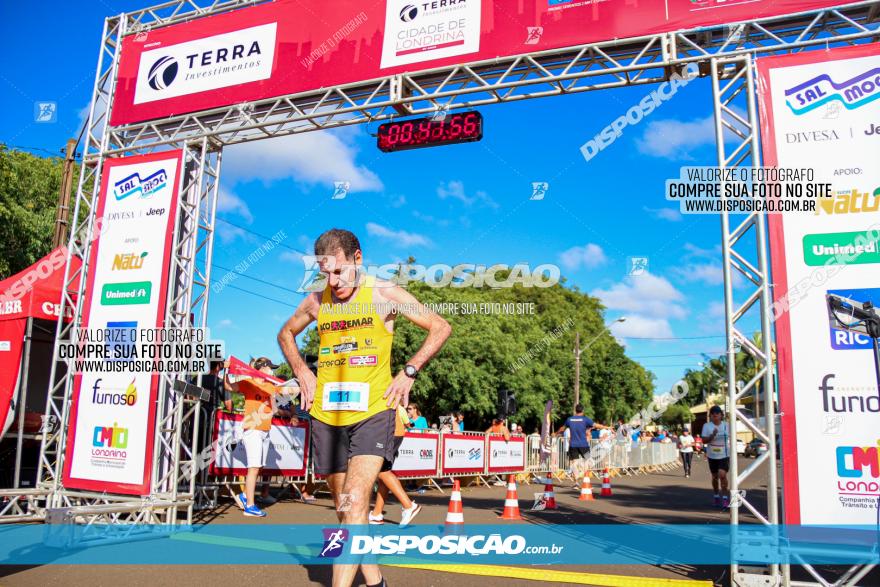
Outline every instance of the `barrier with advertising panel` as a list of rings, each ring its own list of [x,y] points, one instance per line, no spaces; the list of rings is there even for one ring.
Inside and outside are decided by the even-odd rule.
[[[398,477],[420,477],[436,475],[438,464],[438,457],[440,438],[439,434],[433,433],[422,433],[408,432],[404,437],[392,469]]]
[[[880,44],[869,44],[758,60],[764,157],[766,166],[812,168],[817,182],[831,183],[833,197],[819,199],[815,212],[769,215],[770,239],[775,299],[773,309],[777,334],[786,524],[876,524],[880,491],[880,461],[878,457],[878,415],[880,408],[870,338],[841,328],[829,310],[828,295],[880,305],[880,260],[877,255],[880,211]]]
[[[442,454],[441,476],[468,474],[480,474],[485,472],[485,434],[478,434],[455,433],[451,434],[443,434],[441,438]]]
[[[96,229],[101,233],[92,246],[85,292],[82,326],[94,329],[141,329],[161,326],[164,314],[182,158],[182,150],[105,160],[97,207]],[[75,376],[62,481],[66,487],[135,495],[149,494],[152,462],[155,411],[159,378],[156,372],[118,372],[96,373],[85,370]]]
[[[279,475],[293,477],[301,477],[306,474],[308,458],[309,422],[303,419],[294,427],[289,420],[274,417],[269,433],[266,457],[266,465],[261,471],[268,475]],[[213,442],[215,458],[211,463],[210,470],[211,475],[244,475],[247,471],[246,454],[241,439],[243,415],[218,411],[215,420]]]
[[[516,472],[525,470],[526,461],[525,452],[525,437],[519,436],[513,436],[508,440],[498,436],[493,435],[489,435],[487,439],[487,453],[488,457],[487,464],[487,472],[492,473],[497,473]]]
[[[549,50],[797,12],[841,4],[834,0],[757,0],[735,3],[718,0],[641,0],[633,3],[568,0],[528,0],[516,3],[505,0],[440,1],[416,3],[406,0],[366,3],[355,0],[278,0],[124,37],[110,124],[115,126],[379,78],[390,75]]]

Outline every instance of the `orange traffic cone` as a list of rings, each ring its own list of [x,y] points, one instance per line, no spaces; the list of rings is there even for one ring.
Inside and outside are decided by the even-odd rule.
[[[460,483],[458,479],[455,479],[449,504],[448,511],[445,522],[446,526],[453,525],[464,525],[463,513],[463,509],[460,491]]]
[[[507,520],[522,520],[519,509],[515,478],[513,475],[510,475],[508,481],[506,499],[505,497],[504,509],[500,518]]]
[[[555,496],[552,482],[545,484],[544,496],[545,502],[545,510],[553,510],[557,509],[557,505],[555,500]]]
[[[609,471],[607,467],[604,469],[603,476],[602,486],[601,490],[600,495],[604,497],[607,496],[611,496],[612,494]]]
[[[588,473],[583,477],[582,484],[580,490],[580,494],[578,500],[583,501],[591,501],[595,500],[592,489],[589,473]]]

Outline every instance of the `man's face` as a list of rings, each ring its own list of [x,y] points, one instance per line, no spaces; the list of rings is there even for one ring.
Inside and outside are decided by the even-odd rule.
[[[362,254],[360,250],[356,251],[352,259],[347,259],[341,249],[337,249],[334,255],[321,255],[318,259],[319,270],[327,276],[327,281],[332,293],[337,299],[346,300],[353,294],[358,284],[358,269],[362,263]]]

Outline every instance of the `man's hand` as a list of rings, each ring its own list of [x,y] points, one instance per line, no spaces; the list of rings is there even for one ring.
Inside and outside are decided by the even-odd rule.
[[[387,399],[387,406],[395,410],[398,405],[408,405],[409,401],[409,394],[415,379],[409,378],[402,370],[394,379],[382,397]]]
[[[300,370],[296,375],[300,390],[300,407],[304,410],[309,410],[313,403],[317,383],[315,375],[307,368],[305,368]]]

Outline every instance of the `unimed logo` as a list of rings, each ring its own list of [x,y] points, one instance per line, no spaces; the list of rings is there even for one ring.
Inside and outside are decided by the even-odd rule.
[[[349,531],[343,528],[333,529],[325,529],[322,530],[324,539],[324,543],[321,551],[318,557],[327,558],[335,558],[341,555],[344,549],[344,545],[349,537]]]
[[[878,241],[880,241],[880,231],[876,230],[818,234],[808,234],[803,237],[803,243],[804,263],[809,266],[841,265],[874,264],[880,262],[880,250],[878,250]]]
[[[148,281],[142,281],[138,282],[110,283],[103,285],[101,296],[101,305],[129,305],[146,304],[150,302],[152,284]]]

